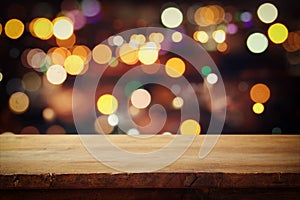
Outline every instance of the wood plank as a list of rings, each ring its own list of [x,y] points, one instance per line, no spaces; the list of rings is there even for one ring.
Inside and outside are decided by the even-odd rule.
[[[300,135],[222,135],[211,153],[201,161],[198,157],[199,147],[203,142],[205,135],[198,136],[184,154],[174,163],[155,172],[133,173],[126,173],[114,170],[104,165],[92,157],[83,146],[78,135],[0,135],[0,189],[73,189],[114,188],[250,188],[291,188],[300,187]],[[122,135],[107,136],[114,143],[120,147],[135,152],[148,152],[162,147],[176,137],[184,136],[155,136],[150,139],[144,140]]]

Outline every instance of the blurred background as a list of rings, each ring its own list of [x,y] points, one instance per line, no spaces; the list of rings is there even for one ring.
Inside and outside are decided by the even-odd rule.
[[[186,133],[205,134],[209,125],[211,113],[208,87],[213,87],[220,79],[210,66],[200,66],[201,70],[197,71],[181,57],[162,50],[164,46],[186,42],[182,39],[184,34],[190,37],[205,49],[218,67],[226,88],[227,112],[223,133],[237,134],[241,133],[298,134],[300,130],[300,81],[300,10],[297,1],[272,0],[268,1],[241,1],[235,0],[171,1],[61,0],[41,1],[3,0],[0,5],[0,133],[11,132],[18,134],[34,133],[38,134],[77,133],[72,114],[72,95],[75,78],[84,75],[93,77],[93,69],[109,65],[100,80],[102,86],[97,89],[95,97],[96,118],[93,129],[95,133],[115,134],[119,133],[136,134],[149,134],[158,127],[151,127],[144,133],[139,128],[133,127],[123,131],[117,125],[125,118],[117,114],[118,105],[124,103],[111,94],[115,83],[129,70],[142,64],[144,74],[164,73],[174,79],[174,86],[167,88],[154,84],[144,85],[134,79],[126,84],[123,91],[129,99],[128,112],[133,121],[140,126],[145,126],[150,123],[149,108],[155,104],[161,104],[168,114],[166,123],[158,130],[160,134]],[[180,109],[188,103],[189,92],[184,85],[176,84],[176,79],[181,76],[185,76],[196,93],[201,117],[199,121],[190,120],[180,123]],[[169,39],[161,32],[154,32],[147,35],[133,34],[128,38],[123,38],[121,32],[130,29],[149,26],[168,28],[175,31]],[[155,68],[155,63],[166,65],[166,69]]]

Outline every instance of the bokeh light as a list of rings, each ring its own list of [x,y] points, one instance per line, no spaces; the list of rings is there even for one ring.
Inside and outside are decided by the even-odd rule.
[[[108,120],[109,125],[114,126],[118,125],[119,121],[119,119],[117,115],[116,114],[112,114],[110,115],[109,115],[107,120]]]
[[[168,60],[165,65],[165,70],[167,74],[168,75],[173,78],[177,78],[183,75],[185,71],[185,64],[183,60],[177,57],[173,57]]]
[[[271,25],[268,30],[268,35],[270,39],[273,43],[278,44],[283,43],[288,37],[288,30],[285,25],[284,25],[280,23],[276,23],[272,25]]]
[[[95,62],[99,64],[105,64],[109,62],[111,60],[112,56],[112,52],[111,50],[107,45],[103,44],[98,44],[100,45],[95,46],[93,50],[92,51],[92,55]]]
[[[236,24],[232,23],[231,23],[227,25],[227,30],[226,28],[227,33],[232,35],[237,33],[238,29],[238,26]]]
[[[264,105],[260,103],[255,103],[252,107],[252,109],[255,114],[259,114],[263,113],[264,109]]]
[[[88,17],[92,17],[98,15],[100,13],[101,9],[101,7],[99,1],[95,0],[83,0],[81,3],[81,8],[84,15]]]
[[[72,55],[76,55],[81,57],[83,59],[84,63],[89,63],[89,62],[91,59],[92,55],[91,51],[87,46],[83,45],[75,45],[77,46],[73,46],[72,51]]]
[[[118,107],[118,101],[113,95],[109,94],[105,94],[101,96],[100,96],[97,101],[97,105],[98,111],[102,113],[102,114],[109,115],[115,113]]]
[[[67,73],[71,75],[77,75],[81,73],[84,68],[84,63],[83,59],[79,56],[75,55],[71,55],[67,57],[64,62],[64,66]]]
[[[9,38],[13,39],[17,39],[23,34],[25,26],[24,28],[24,26],[23,22],[18,19],[10,19],[10,20],[6,22],[4,29],[5,33]]]
[[[46,40],[51,38],[53,34],[53,25],[51,21],[49,19],[45,18],[39,18],[35,20],[34,20],[33,24],[33,28],[34,36],[35,36],[43,40]]]
[[[135,136],[136,135],[140,135],[140,133],[136,128],[132,128],[127,131],[127,135]]]
[[[192,119],[188,119],[188,120],[183,121],[181,125],[180,126],[180,133],[184,135],[185,134],[194,134],[199,135],[201,131],[201,129],[200,124],[196,121]]]
[[[29,72],[25,74],[24,75],[22,79],[23,86],[25,90],[30,92],[34,92],[39,90],[41,86],[41,79],[39,75],[37,73],[33,72]]]
[[[294,32],[290,32],[289,31],[287,40],[285,40],[283,44],[282,44],[286,51],[289,52],[297,52],[295,51],[300,50],[300,31],[296,31]]]
[[[252,17],[252,14],[251,13],[246,11],[246,12],[241,13],[240,17],[241,19],[241,21],[246,22],[247,22],[251,21]]]
[[[225,11],[224,10],[221,6],[217,5],[211,5],[207,6],[200,7],[195,11],[194,16],[194,20],[197,25],[205,27],[206,26],[208,26],[221,23],[224,19],[225,15]]]
[[[175,109],[179,109],[183,106],[184,102],[184,100],[180,97],[175,97],[172,101],[172,105]]]
[[[214,40],[218,43],[222,43],[224,42],[226,38],[226,34],[225,31],[221,30],[217,30],[213,32],[212,35]]]
[[[16,92],[12,94],[9,99],[9,107],[11,111],[17,114],[19,114],[23,113],[29,108],[29,104],[30,102],[29,98],[25,93],[21,92]]]
[[[67,73],[65,69],[65,68],[60,65],[53,65],[47,70],[46,74],[47,80],[52,84],[57,85],[61,84],[65,81],[67,77]]]
[[[260,33],[256,32],[258,33],[252,33],[252,34],[248,36],[247,41],[246,43],[249,50],[253,53],[261,53],[265,51],[267,49],[268,45],[268,40],[266,36],[264,34]]]
[[[99,116],[95,121],[94,126],[96,132],[100,134],[107,134],[111,133],[114,129],[114,126],[110,125],[108,121],[108,116],[104,115]]]
[[[217,50],[220,52],[226,52],[228,50],[228,46],[226,42],[222,42],[224,43],[219,43],[217,46]]]
[[[143,89],[138,89],[133,92],[132,91],[131,97],[130,99],[133,106],[137,108],[142,109],[146,108],[151,102],[151,96],[149,92],[147,90]]]
[[[257,103],[264,103],[268,100],[269,100],[271,93],[269,87],[267,85],[260,83],[253,85],[251,89],[250,90],[250,96],[251,100]]]
[[[123,44],[120,48],[119,53],[121,61],[129,65],[132,65],[138,62],[138,50],[133,48],[127,43]]]
[[[279,127],[274,127],[272,130],[272,134],[281,134],[282,133],[282,129]]]
[[[49,108],[45,108],[42,113],[43,117],[46,121],[51,122],[55,119],[56,116],[54,111],[53,109],[48,107]]]
[[[265,3],[261,5],[260,5],[258,9],[257,10],[257,14],[259,19],[263,22],[269,24],[267,23],[271,23],[275,21],[278,15],[278,11],[276,7],[273,4],[269,3]]]
[[[70,48],[73,47],[76,42],[76,38],[75,34],[72,34],[69,38],[65,39],[62,39],[56,38],[56,44],[60,47]]]
[[[141,63],[145,64],[146,65],[150,65],[154,63],[155,63],[158,58],[158,52],[156,44],[153,42],[147,42],[147,43],[140,47],[139,51],[138,52],[138,57]]]
[[[116,36],[114,36],[113,39],[113,44],[116,46],[121,46],[124,42],[124,40],[122,36],[118,35]]]
[[[208,66],[203,66],[201,69],[201,74],[205,76],[208,76],[211,72],[212,71],[210,67]]]
[[[196,36],[197,40],[202,43],[204,43],[208,42],[209,38],[208,34],[204,31],[197,31]]]
[[[206,79],[209,84],[214,84],[218,81],[218,77],[215,73],[212,73],[208,74],[208,75]]]
[[[164,35],[163,34],[158,32],[153,32],[155,33],[151,33],[149,36],[149,41],[154,42],[157,44],[161,43],[161,41],[162,43],[164,39]],[[174,33],[176,33],[175,31]]]
[[[177,43],[181,41],[183,37],[181,33],[177,31],[173,33],[172,34],[172,41]]]
[[[69,18],[65,17],[58,17],[53,20],[53,33],[55,37],[61,40],[63,40],[67,39],[72,36],[74,30],[73,23]]]
[[[175,28],[179,26],[182,23],[183,19],[183,15],[181,11],[177,8],[173,7],[169,7],[164,10],[161,15],[161,21],[163,25],[169,28]]]

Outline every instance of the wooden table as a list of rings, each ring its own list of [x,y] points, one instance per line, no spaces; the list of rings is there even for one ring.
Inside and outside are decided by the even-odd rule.
[[[203,142],[205,135],[197,136],[190,147],[177,161],[166,167],[154,172],[125,173],[109,168],[91,156],[82,144],[78,135],[5,135],[0,135],[0,199],[130,199],[241,199],[298,199],[300,186],[300,135],[221,135],[216,145],[209,155],[202,160],[198,158],[199,147]],[[137,142],[136,138],[123,135],[113,135],[108,138],[114,143],[127,150],[142,152],[150,151],[161,148],[163,144],[178,136],[155,136],[144,142]]]

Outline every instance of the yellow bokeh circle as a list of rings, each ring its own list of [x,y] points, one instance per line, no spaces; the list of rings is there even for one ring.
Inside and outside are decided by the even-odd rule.
[[[272,42],[276,44],[280,44],[284,42],[288,37],[288,30],[285,25],[284,25],[280,23],[276,23],[272,25],[271,25],[268,30],[268,36]]]
[[[117,110],[118,106],[118,102],[116,98],[113,95],[109,94],[105,94],[101,96],[100,96],[98,100],[97,101],[97,107],[100,113],[107,115],[113,114]]]

